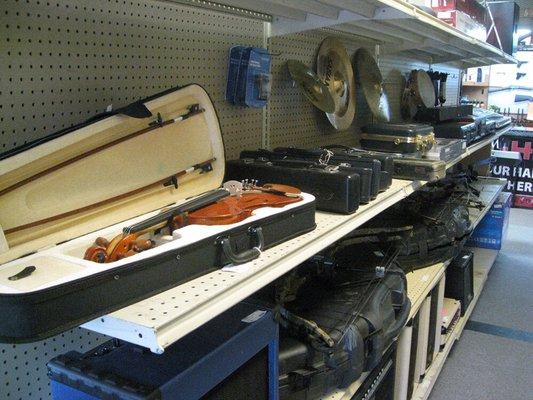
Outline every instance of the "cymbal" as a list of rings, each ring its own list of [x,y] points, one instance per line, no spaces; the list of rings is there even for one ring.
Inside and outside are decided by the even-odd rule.
[[[362,88],[364,96],[368,104],[373,115],[378,119],[386,122],[390,122],[390,108],[387,95],[384,91],[383,84],[383,78],[380,72],[377,64],[370,52],[362,47],[356,51],[355,59],[358,81]]]
[[[435,91],[432,80],[427,72],[420,69],[412,71],[412,89],[416,103],[419,103],[416,105],[421,105],[427,107],[435,107],[435,102],[436,96]]]
[[[335,111],[335,103],[329,89],[311,69],[301,62],[296,60],[288,60],[287,63],[289,73],[307,99],[315,106],[326,113],[330,113]]]
[[[317,76],[327,85],[335,103],[335,110],[326,114],[332,125],[338,130],[342,130],[346,129],[352,124],[355,114],[355,89],[353,71],[349,57],[345,48],[340,41],[332,37],[328,37],[322,42],[318,52],[317,63]]]

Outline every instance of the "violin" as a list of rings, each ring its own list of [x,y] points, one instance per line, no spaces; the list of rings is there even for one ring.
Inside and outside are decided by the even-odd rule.
[[[207,193],[205,202],[200,198],[192,201],[195,205],[208,202],[210,204],[190,207],[190,203],[177,207],[176,212],[171,212],[171,218],[166,218],[162,222],[158,220],[158,216],[153,217],[134,226],[124,228],[122,233],[116,236],[110,241],[101,237],[97,238],[94,244],[85,251],[84,259],[99,263],[107,263],[131,256],[155,246],[155,241],[141,238],[146,233],[159,231],[164,228],[168,228],[170,233],[175,230],[191,224],[204,225],[226,225],[240,222],[251,216],[254,210],[263,207],[282,207],[302,200],[300,190],[291,186],[276,184],[267,184],[259,186],[253,184],[230,181],[224,185],[228,188],[226,196],[219,190],[214,193]],[[160,213],[165,217],[169,215],[168,209]],[[214,194],[216,199],[209,202]]]

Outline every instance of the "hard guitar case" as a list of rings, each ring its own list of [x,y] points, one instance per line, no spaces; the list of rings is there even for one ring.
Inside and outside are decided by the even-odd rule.
[[[240,222],[228,225],[187,225],[164,237],[155,234],[156,246],[132,256],[104,264],[84,260],[84,252],[99,236],[109,240],[122,233],[123,228],[157,215],[164,208],[212,191],[222,184],[224,173],[224,150],[218,118],[210,98],[202,87],[194,84],[179,88],[175,88],[132,104],[111,114],[107,114],[2,155],[0,162],[0,311],[0,340],[6,342],[32,341],[50,336],[163,291],[231,263],[246,262],[258,256],[263,248],[267,248],[315,228],[315,205],[313,196],[302,192],[302,200],[279,208],[266,207],[255,210],[251,216]]]
[[[289,322],[281,324],[287,328],[280,330],[279,370],[280,378],[279,384],[280,399],[303,400],[318,399],[335,387],[346,387],[359,378],[362,372],[372,370],[378,366],[383,355],[393,342],[406,322],[410,311],[410,302],[407,296],[407,284],[405,276],[401,270],[391,267],[382,279],[368,278],[372,273],[357,271],[345,271],[335,277],[332,281],[317,279],[306,282],[305,286],[297,293],[295,302],[285,305],[290,314],[284,318]],[[331,338],[332,342],[329,346],[315,338],[308,337],[291,315],[314,323]]]

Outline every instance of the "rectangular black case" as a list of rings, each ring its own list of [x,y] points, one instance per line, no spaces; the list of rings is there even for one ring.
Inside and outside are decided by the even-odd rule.
[[[231,160],[226,163],[226,180],[257,180],[259,185],[274,182],[295,186],[315,196],[316,206],[318,210],[347,214],[355,212],[361,201],[361,188],[365,191],[362,196],[365,200],[370,197],[370,186],[362,187],[360,175],[351,169],[341,168],[334,170],[321,167],[307,162],[287,161],[283,160],[270,162],[248,158]],[[365,182],[369,181],[367,176]]]
[[[417,112],[414,117],[416,121],[429,123],[433,124],[451,120],[465,117],[473,113],[473,105],[458,105],[456,106],[445,106],[425,108],[423,107],[419,108]]]
[[[4,230],[7,250],[0,253],[0,284],[11,289],[0,291],[0,341],[5,342],[35,341],[58,333],[166,290],[229,264],[249,261],[260,255],[258,248],[267,249],[315,228],[315,204],[313,196],[302,192],[303,201],[267,211],[264,217],[253,215],[238,223],[216,227],[215,231],[200,226],[194,232],[198,240],[181,244],[178,236],[165,244],[142,253],[105,265],[84,259],[84,251],[99,236],[115,237],[123,233],[122,229],[133,221],[143,221],[148,213],[156,214],[161,208],[216,188],[222,184],[224,172],[224,149],[217,116],[210,98],[203,88],[195,84],[167,91],[135,103],[116,113],[98,118],[42,141],[12,152],[0,162],[1,178],[16,183],[0,193],[0,225]],[[34,199],[35,203],[23,204],[12,198],[12,193],[36,191],[34,185],[39,185],[39,196]],[[45,213],[54,208],[53,223],[41,222],[36,216],[27,229],[24,224],[38,212],[42,203]],[[118,159],[125,168],[115,177],[110,166]],[[17,281],[7,278],[33,267],[34,271]],[[91,202],[92,196],[101,196],[105,204]],[[14,179],[35,174],[41,179]],[[63,209],[67,204],[78,209],[73,213]],[[197,111],[188,118],[181,118],[193,109]],[[49,176],[41,177],[44,168],[49,168]],[[79,155],[71,159],[77,152],[83,157],[82,164],[78,163]],[[69,141],[68,153],[65,153],[64,141]],[[11,214],[3,212],[2,207],[10,207]],[[33,157],[37,160],[19,167]],[[46,188],[40,180],[48,177]],[[132,187],[136,179],[140,188]],[[73,186],[71,179],[82,184]],[[114,197],[107,190],[120,194]]]
[[[337,144],[333,144],[322,147],[325,149],[333,152],[332,160],[336,163],[340,163],[349,162],[355,158],[363,158],[373,160],[378,160],[381,164],[380,192],[386,190],[392,183],[394,173],[393,158],[391,154],[387,153],[371,151],[356,148]]]
[[[473,289],[473,260],[474,254],[469,250],[463,249],[447,268],[446,272],[445,289],[445,297],[452,298],[461,301],[461,316],[463,316],[474,296]]]
[[[371,191],[372,199],[374,199],[380,191],[385,190],[390,184],[382,183],[381,178],[383,170],[383,166],[378,158],[374,157],[363,156],[358,154],[339,154],[329,149],[322,148],[312,149],[303,149],[291,147],[279,147],[274,149],[274,153],[279,157],[286,159],[302,159],[318,163],[335,166],[342,165],[340,166],[355,168],[356,170],[361,169],[371,169]],[[390,164],[386,167],[390,168]],[[385,177],[387,181],[390,179]]]
[[[368,150],[380,151],[405,154],[412,154],[426,151],[432,146],[434,141],[433,128],[431,125],[419,124],[397,123],[378,123],[365,126],[361,130],[360,139],[361,147]]]
[[[240,158],[246,160],[249,164],[264,165],[275,165],[287,169],[293,168],[307,170],[311,169],[332,172],[341,170],[359,175],[359,203],[366,204],[377,197],[379,190],[379,173],[375,175],[376,165],[369,165],[367,162],[366,166],[339,165],[331,164],[314,159],[310,159],[303,157],[289,156],[284,153],[260,149],[261,150],[246,150],[241,152]],[[320,190],[320,187],[316,187],[315,190]]]
[[[472,143],[480,139],[479,129],[478,125],[474,122],[457,121],[448,122],[434,125],[434,132],[436,137],[440,138],[461,139],[466,140],[467,144]]]
[[[336,276],[337,284],[319,280],[306,280],[306,289],[298,292],[294,303],[289,303],[286,307],[292,314],[307,321],[312,321],[332,338],[333,344],[330,348],[318,340],[307,340],[294,334],[302,331],[292,317],[284,317],[289,325],[289,331],[283,329],[280,342],[279,369],[280,379],[279,383],[280,399],[303,400],[318,399],[332,389],[338,387],[347,387],[357,379],[363,371],[371,371],[380,366],[382,358],[405,324],[410,310],[410,302],[406,293],[407,286],[405,276],[401,270],[391,268],[384,278],[358,282],[356,275],[367,276],[359,271],[342,271]],[[353,278],[344,279],[342,274]]]

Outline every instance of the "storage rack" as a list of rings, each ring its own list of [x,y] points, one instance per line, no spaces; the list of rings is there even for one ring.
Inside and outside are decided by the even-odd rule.
[[[518,62],[513,57],[491,45],[469,36],[430,14],[403,0],[327,0],[305,1],[255,0],[216,0],[228,6],[258,11],[273,16],[270,28],[270,36],[277,36],[319,28],[332,27],[336,30],[359,35],[382,44],[385,53],[401,53],[423,59],[430,59],[430,63],[459,62],[463,68],[475,66]],[[187,2],[193,4],[204,3],[196,0]]]
[[[368,205],[363,206],[353,215],[341,215],[322,212],[316,212],[317,228],[313,231],[281,244],[263,252],[259,258],[251,262],[211,273],[105,316],[86,323],[82,326],[93,331],[122,339],[148,348],[155,353],[162,353],[164,349],[187,334],[292,269],[302,262],[341,238],[393,204],[406,197],[418,188],[423,186],[425,182],[394,179],[391,187]],[[409,281],[409,287],[417,286],[421,281],[424,286],[423,290],[417,293],[420,298],[413,298],[413,311],[417,310],[424,295],[439,278],[435,275],[444,271],[444,265],[432,266],[436,273],[414,272],[414,278]],[[493,187],[489,184],[490,190],[484,191],[484,195],[490,195],[485,201],[489,208],[496,198]],[[476,215],[475,223],[479,222],[481,215],[489,209],[487,207],[480,215]],[[461,160],[462,156],[456,159],[450,166]],[[499,192],[503,186],[496,185]]]
[[[517,61],[495,48],[473,39],[401,0],[306,0],[298,1],[272,0],[173,0],[166,2],[135,0],[124,2],[115,1],[55,0],[48,2],[8,0],[1,28],[4,37],[0,41],[9,50],[17,42],[16,52],[7,53],[9,65],[2,66],[3,77],[2,97],[9,100],[1,114],[0,148],[6,150],[25,141],[35,139],[39,133],[63,128],[103,110],[111,102],[116,107],[172,86],[193,81],[202,82],[210,92],[220,116],[228,157],[234,157],[241,148],[268,145],[270,132],[264,111],[232,108],[223,101],[224,69],[220,67],[226,58],[227,46],[237,43],[259,46],[269,43],[269,38],[280,40],[288,26],[305,42],[311,29],[326,28],[328,33],[343,36],[344,42],[359,46],[376,43],[376,55],[381,56],[380,65],[405,72],[413,68],[427,68],[431,64],[447,62],[447,69]],[[71,349],[88,349],[107,338],[87,330],[72,330],[47,340],[25,345],[0,345],[0,359],[12,367],[8,375],[0,377],[0,395],[12,398],[48,398],[44,364],[53,356]],[[424,182],[395,181],[393,188],[371,205],[361,209],[342,226],[344,234],[420,187]],[[207,315],[199,288],[191,288],[189,295],[199,303],[187,303],[185,331],[191,331]],[[130,71],[131,63],[125,58],[142,55],[142,63],[150,72]],[[281,49],[287,56],[308,56],[297,42]],[[212,286],[237,298],[245,297],[237,287],[233,293],[231,278],[224,287]],[[32,33],[42,29],[43,44],[38,44]],[[35,90],[41,102],[31,103],[29,95]],[[449,98],[458,85],[448,81]],[[191,315],[200,310],[201,319],[197,320]],[[47,50],[43,58],[34,58],[43,50]],[[328,136],[329,141],[336,141],[341,136]],[[134,50],[125,50],[125,43],[131,44]],[[396,86],[400,79],[395,79],[388,88]],[[247,272],[235,273],[238,280]],[[30,377],[28,365],[35,365]],[[39,71],[32,61],[42,64]],[[168,316],[169,311],[161,310],[161,314]],[[469,154],[479,148],[470,147]],[[335,233],[326,240],[335,240]],[[274,275],[278,276],[283,272],[276,270]],[[173,330],[170,323],[165,329]],[[177,3],[196,7],[183,7]],[[170,56],[164,54],[168,47]]]

